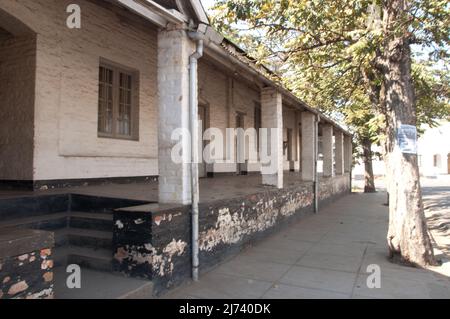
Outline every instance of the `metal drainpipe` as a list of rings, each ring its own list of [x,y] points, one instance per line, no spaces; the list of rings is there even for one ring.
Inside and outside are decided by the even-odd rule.
[[[319,182],[318,167],[319,143],[318,132],[319,132],[318,128],[320,120],[320,116],[318,113],[317,115],[314,127],[314,137],[315,141],[314,146],[314,159],[315,157],[314,163],[315,161],[314,170],[314,212],[317,213],[319,212]]]
[[[204,44],[203,39],[203,34],[196,32],[190,32],[189,37],[196,42],[196,51],[190,57],[189,73],[190,89],[189,97],[190,111],[191,144],[192,163],[191,164],[191,184],[192,206],[192,217],[191,222],[192,226],[192,277],[194,281],[198,281],[199,277],[199,204],[199,175],[198,164],[199,160],[198,147],[198,94],[198,61],[203,55]]]

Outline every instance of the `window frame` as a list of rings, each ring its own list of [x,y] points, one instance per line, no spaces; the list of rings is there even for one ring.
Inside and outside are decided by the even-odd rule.
[[[123,66],[105,59],[100,59],[100,61],[97,72],[99,76],[98,81],[97,116],[97,135],[99,138],[134,141],[139,141],[139,73],[137,70],[129,68]],[[100,100],[100,68],[105,68],[111,70],[113,73],[112,92],[112,133],[102,132],[99,125],[100,118],[99,114]],[[119,134],[119,123],[120,101],[120,73],[131,77],[130,126],[130,135]]]

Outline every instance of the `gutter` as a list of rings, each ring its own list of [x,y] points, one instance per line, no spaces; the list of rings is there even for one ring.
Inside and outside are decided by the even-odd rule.
[[[219,35],[210,27],[204,24],[200,24],[197,31],[188,32],[188,37],[196,43],[196,51],[189,57],[189,95],[190,117],[191,139],[191,154],[192,158],[191,167],[191,185],[192,207],[191,223],[192,231],[192,277],[194,281],[198,281],[199,277],[199,152],[199,136],[198,113],[198,61],[203,55],[205,43],[208,44],[212,41],[216,41],[220,42],[224,39]]]
[[[190,91],[189,95],[190,113],[191,143],[191,153],[192,157],[191,168],[191,185],[192,207],[192,218],[191,222],[192,226],[192,277],[194,281],[198,281],[199,273],[199,169],[198,165],[199,161],[198,150],[199,145],[198,141],[199,137],[198,112],[198,84],[197,80],[198,70],[198,61],[203,55],[204,42],[201,35],[197,32],[189,33],[189,37],[196,41],[196,51],[190,56],[189,63],[189,75]]]

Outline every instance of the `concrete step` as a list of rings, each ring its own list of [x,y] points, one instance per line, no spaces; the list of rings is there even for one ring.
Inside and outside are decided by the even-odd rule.
[[[77,211],[71,212],[44,214],[31,217],[14,219],[0,222],[0,229],[5,228],[27,228],[51,231],[55,234],[55,245],[53,257],[56,265],[64,267],[69,264],[77,264],[84,268],[110,272],[112,271],[112,239],[113,217],[111,213],[103,212],[98,213],[90,212],[82,212]]]
[[[82,268],[81,273],[81,289],[68,289],[66,283],[68,275],[65,271],[65,267],[58,267],[54,269],[55,279],[55,298],[58,299],[153,299],[153,285],[151,281],[125,277],[118,274],[101,272]]]
[[[55,248],[53,256],[56,267],[66,267],[67,265],[74,264],[79,265],[83,269],[92,269],[94,270],[112,272],[112,251],[105,249],[94,249],[83,247],[78,247],[59,247]]]
[[[88,229],[103,231],[107,231],[112,232],[113,226],[113,215],[109,213],[101,213],[79,212],[71,212],[70,215],[69,222],[68,226],[73,228]]]
[[[73,246],[89,248],[96,250],[99,249],[106,249],[112,251],[112,231],[101,231],[89,229],[69,228],[63,228],[65,229],[54,230],[55,236],[56,247],[67,246]]]
[[[50,231],[66,227],[68,222],[69,214],[70,213],[65,212],[61,213],[45,214],[37,216],[22,218],[8,220],[0,222],[0,228],[16,228],[27,229],[46,230]]]
[[[41,214],[43,215],[8,220],[0,222],[0,228],[8,228],[12,227],[17,228],[25,228],[45,230],[53,230],[62,228],[69,226],[76,228],[85,228],[99,230],[112,231],[113,223],[113,217],[111,213],[73,212],[61,212],[63,213]]]

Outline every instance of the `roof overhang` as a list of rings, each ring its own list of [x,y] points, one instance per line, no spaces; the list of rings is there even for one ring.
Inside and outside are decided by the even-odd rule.
[[[209,19],[207,14],[200,0],[189,0],[191,6],[199,22],[205,24],[209,24]],[[179,1],[181,0],[177,0]]]
[[[160,27],[165,28],[169,23],[176,24],[187,23],[189,18],[176,10],[171,9],[167,9],[155,2],[150,0],[113,0],[121,6],[148,20],[154,24]]]

